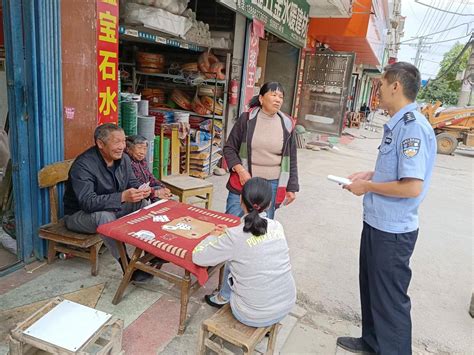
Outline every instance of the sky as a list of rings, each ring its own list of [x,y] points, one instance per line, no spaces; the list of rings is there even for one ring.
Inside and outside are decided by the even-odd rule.
[[[474,0],[401,0],[402,5],[401,14],[406,17],[405,24],[404,35],[400,41],[406,43],[401,45],[398,55],[398,60],[414,63],[414,59],[416,54],[416,48],[405,44],[417,44],[419,39],[408,41],[412,38],[427,35],[433,33],[465,23],[469,25],[463,25],[448,31],[432,35],[430,39],[425,40],[426,45],[423,49],[421,56],[422,60],[420,70],[422,75],[422,79],[434,78],[438,72],[439,68],[439,63],[443,58],[443,54],[450,50],[456,42],[464,44],[468,42],[470,33],[474,30]],[[470,16],[462,16],[439,11],[420,4],[422,3],[451,12],[466,14]],[[464,38],[454,39],[463,36]]]

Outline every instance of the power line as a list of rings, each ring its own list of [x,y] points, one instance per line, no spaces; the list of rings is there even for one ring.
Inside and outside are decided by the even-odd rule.
[[[412,13],[414,18],[419,22],[417,23],[421,23],[416,14],[415,15],[415,11],[413,10],[411,2],[408,2],[409,8],[410,6],[411,13]]]
[[[466,14],[454,12],[449,11],[438,8],[428,4],[422,3],[421,1],[417,0],[415,0],[415,2],[421,5],[426,6],[435,10],[444,12],[461,16],[474,16],[474,14]]]
[[[429,45],[441,43],[449,42],[464,38],[468,36],[472,35],[472,33],[466,35],[458,37],[445,40],[441,41],[431,42],[426,42],[422,44],[424,45]],[[406,45],[416,47],[419,45],[412,43],[397,43],[400,45]],[[420,37],[419,40],[420,40],[426,37]]]
[[[439,26],[447,15],[446,13],[439,11],[437,11],[431,22],[431,26],[429,26],[429,30],[427,30],[427,33],[429,33],[438,28],[439,28]],[[436,6],[439,6],[443,4],[444,3],[440,0],[439,4]],[[448,7],[449,7],[451,3],[452,2],[448,3]]]
[[[420,60],[425,61],[438,64],[441,62],[439,61],[435,61],[423,58]]]
[[[398,42],[398,44],[401,44],[407,42],[416,40],[420,38],[425,37],[431,36],[437,34],[451,30],[462,26],[467,26],[467,30],[466,33],[470,32],[469,31],[469,25],[473,23],[474,23],[474,21],[469,21],[471,22],[466,22],[443,30],[428,34],[421,36],[416,37],[402,41]],[[465,37],[469,35],[468,33]]]
[[[455,11],[463,13],[470,0],[466,0],[465,4],[463,0],[462,0]],[[454,24],[452,25],[456,25],[460,17],[459,17],[452,13],[451,18],[446,26],[447,29],[450,26],[454,19],[455,19]],[[440,41],[445,40],[448,35],[450,31],[445,31],[444,34],[439,34],[435,40],[436,41]],[[438,44],[434,46],[433,51],[437,50],[442,45]],[[464,7],[459,11],[462,5],[464,5]]]
[[[437,17],[439,16],[440,12],[435,12],[437,11],[433,10],[433,14],[428,16],[427,21],[424,28],[422,29],[421,34],[423,34],[423,35],[430,32],[433,24],[436,20]],[[438,6],[441,1],[442,0],[433,0],[433,5]]]
[[[464,53],[470,46],[474,41],[474,35],[471,35],[471,37],[459,54],[452,62],[450,66],[434,79],[433,78],[433,82],[438,80],[440,79],[448,73],[454,65],[458,64],[458,60],[461,58]]]
[[[434,42],[425,43],[426,45],[435,44],[441,43],[448,42],[464,38],[470,35],[473,35],[471,34],[473,33],[462,36],[446,40]]]
[[[418,29],[416,33],[416,37],[417,36],[422,33],[423,26],[425,25],[425,21],[428,17],[429,19],[429,14],[431,11],[435,11],[430,8],[425,12],[425,14],[419,28]]]
[[[438,29],[442,27],[442,25],[449,14],[444,12],[440,12],[441,16],[440,19],[437,24],[433,24],[435,25],[430,29],[430,31]],[[448,7],[447,5],[446,10],[450,10],[453,4],[453,3],[451,0],[448,4]]]

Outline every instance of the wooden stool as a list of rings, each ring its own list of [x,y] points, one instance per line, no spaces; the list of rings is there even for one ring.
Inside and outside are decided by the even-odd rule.
[[[281,325],[278,323],[268,327],[257,328],[246,326],[233,317],[229,303],[218,311],[210,318],[203,322],[200,332],[200,342],[198,346],[198,354],[206,354],[206,347],[219,354],[234,354],[223,346],[223,340],[233,344],[243,349],[245,355],[254,353],[255,348],[268,332],[270,333],[266,353],[264,354],[273,354],[275,350],[276,336]]]
[[[107,314],[69,301],[65,301],[58,297],[44,306],[23,322],[17,325],[17,327],[11,331],[9,338],[10,348],[9,355],[21,355],[26,354],[30,355],[47,353],[52,354],[70,355],[74,354],[81,355],[91,354],[100,355],[123,355],[122,344],[123,321]],[[102,320],[97,322],[95,327],[91,326],[91,333],[84,332],[76,339],[71,339],[73,334],[77,334],[78,330],[81,326],[80,322],[76,323],[74,316],[81,313],[84,308],[88,312],[94,312],[95,316],[88,314],[84,317],[86,322],[99,318],[99,313]],[[45,338],[49,337],[54,333],[54,338],[67,339],[60,345],[56,344],[38,337],[38,333]],[[61,314],[67,314],[67,321],[71,320],[70,326],[63,327],[64,330],[57,330],[59,324],[64,323],[64,316],[61,323]],[[66,348],[65,343],[76,350]],[[76,342],[80,342],[76,346],[72,345]],[[44,317],[43,324],[39,324]],[[36,323],[36,330],[33,329]],[[68,312],[64,312],[67,308]]]
[[[349,117],[349,128],[355,127],[360,128],[360,116],[358,113],[352,112],[351,113]]]
[[[164,162],[164,133],[166,129],[171,129],[171,151],[170,153],[171,167],[169,176],[164,174],[168,167],[161,164],[160,169],[160,179],[172,194],[179,196],[179,202],[188,203],[188,198],[193,197],[200,199],[197,203],[204,203],[207,210],[211,208],[213,189],[213,184],[198,178],[189,176],[190,166],[190,138],[189,133],[186,137],[184,161],[185,159],[184,170],[181,174],[181,155],[180,142],[178,134],[178,125],[174,124],[161,124],[160,149],[160,162]]]
[[[171,192],[173,194],[179,196],[179,201],[183,203],[189,203],[187,198],[194,197],[199,198],[198,203],[204,203],[206,209],[210,209],[211,207],[213,195],[213,184],[202,179],[181,175],[170,175],[168,176],[164,176],[161,180]]]

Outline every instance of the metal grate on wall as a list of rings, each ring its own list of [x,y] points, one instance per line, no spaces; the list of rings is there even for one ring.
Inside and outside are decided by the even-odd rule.
[[[32,152],[35,156],[31,160],[36,165],[32,169],[33,184],[31,188],[39,197],[35,200],[38,226],[49,221],[50,210],[48,192],[44,190],[39,191],[37,181],[37,172],[42,168],[47,165],[64,159],[63,123],[62,110],[61,22],[60,9],[60,0],[24,0],[25,40],[31,46],[26,46],[27,89],[27,97],[28,115],[34,122],[34,132],[35,148]],[[44,242],[37,237],[33,239],[36,255],[41,258],[44,254]]]

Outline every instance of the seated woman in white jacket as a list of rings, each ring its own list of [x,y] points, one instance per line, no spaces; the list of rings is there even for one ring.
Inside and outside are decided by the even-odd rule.
[[[272,190],[268,181],[262,178],[256,177],[247,181],[243,188],[241,198],[242,207],[245,213],[239,226],[225,229],[218,235],[210,235],[199,244],[193,251],[193,262],[198,265],[205,266],[212,266],[226,261],[223,286],[219,293],[206,296],[206,302],[212,306],[220,307],[229,302],[234,316],[241,322],[251,327],[263,327],[272,325],[280,321],[290,312],[296,301],[296,292],[295,283],[292,275],[288,247],[282,225],[278,222],[265,217],[265,210],[269,207],[272,197]]]

